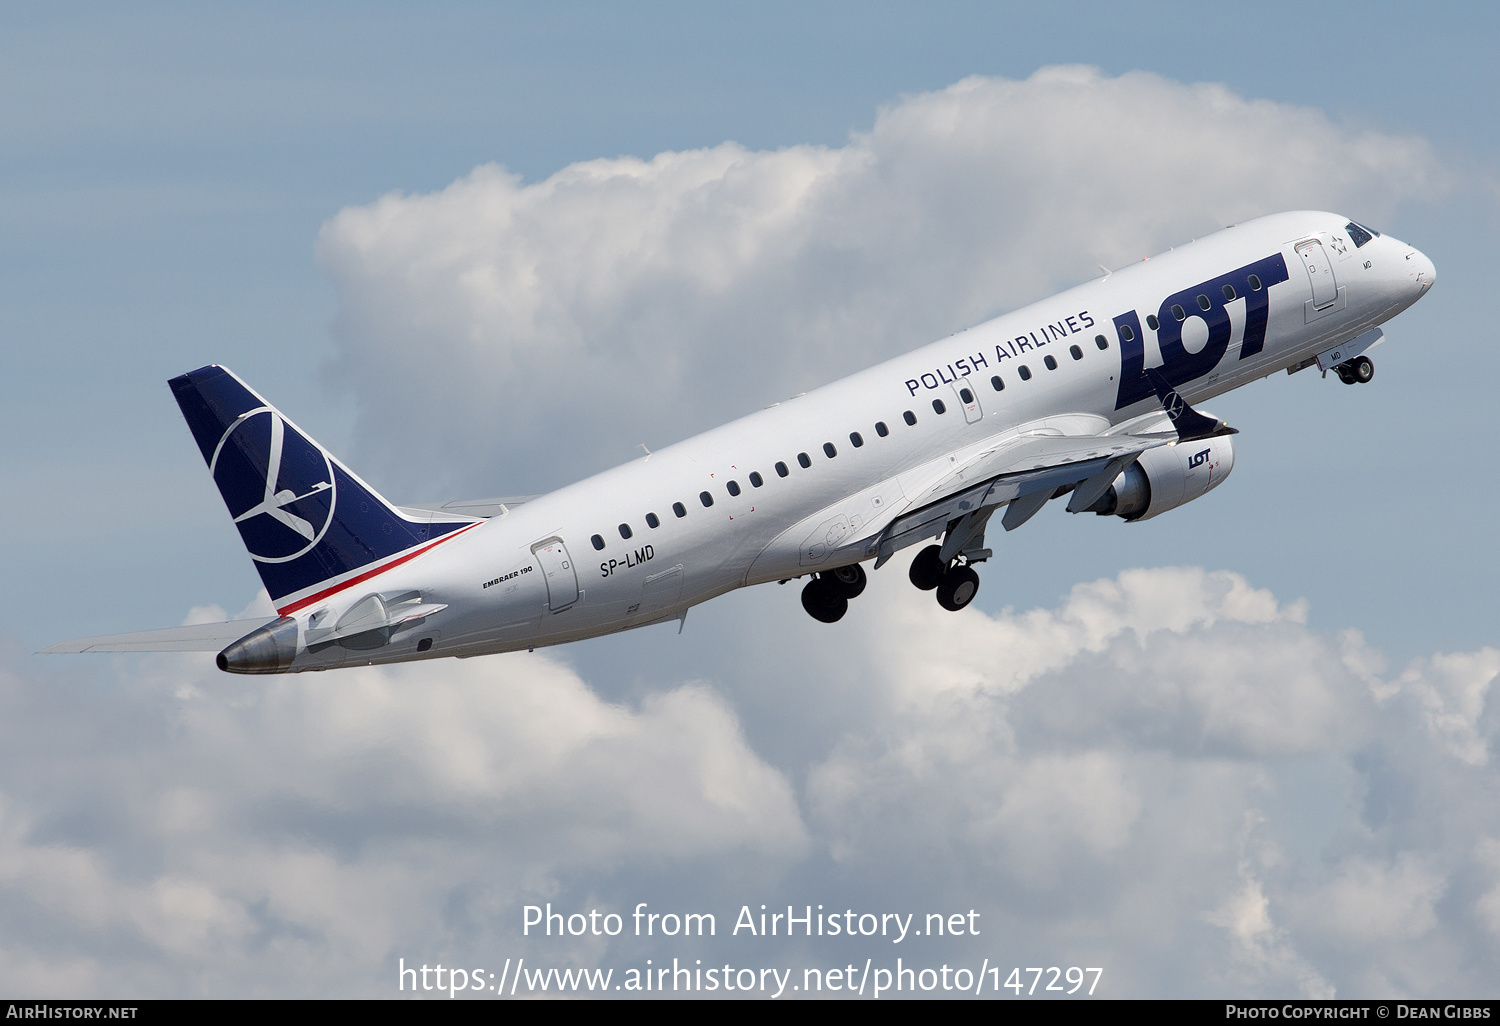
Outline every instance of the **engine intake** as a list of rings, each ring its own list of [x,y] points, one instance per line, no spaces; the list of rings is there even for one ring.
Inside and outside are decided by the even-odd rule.
[[[1218,485],[1231,472],[1234,462],[1233,443],[1227,435],[1192,442],[1171,444],[1147,450],[1119,476],[1107,491],[1086,511],[1105,516],[1114,515],[1131,522],[1148,519],[1200,497]]]

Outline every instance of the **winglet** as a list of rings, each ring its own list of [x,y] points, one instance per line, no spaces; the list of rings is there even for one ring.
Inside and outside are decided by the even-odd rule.
[[[1178,434],[1180,442],[1215,436],[1238,433],[1237,429],[1230,427],[1224,422],[1197,412],[1178,394],[1163,373],[1158,368],[1149,368],[1143,372],[1151,384]]]

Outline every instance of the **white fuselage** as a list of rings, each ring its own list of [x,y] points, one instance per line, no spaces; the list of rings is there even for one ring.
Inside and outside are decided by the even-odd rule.
[[[317,602],[291,595],[281,606],[300,619],[318,612],[333,617],[368,593],[415,591],[444,610],[372,651],[338,647],[299,653],[292,670],[511,650],[561,643],[681,616],[690,606],[744,585],[796,577],[871,558],[869,541],[933,484],[997,438],[1041,427],[1067,434],[1098,435],[1162,411],[1155,394],[1122,396],[1121,316],[1133,315],[1146,368],[1164,363],[1147,315],[1169,315],[1165,300],[1279,253],[1287,280],[1269,286],[1264,343],[1257,353],[1244,346],[1248,295],[1222,302],[1232,328],[1222,357],[1176,389],[1193,404],[1303,361],[1396,315],[1422,295],[1435,278],[1430,260],[1403,242],[1381,235],[1356,248],[1344,230],[1348,219],[1317,211],[1268,216],[1216,233],[508,510],[401,564]],[[1190,360],[1204,351],[1211,329],[1188,302],[1169,359]],[[1323,266],[1304,244],[1319,239]],[[975,401],[963,404],[958,389],[967,387]]]

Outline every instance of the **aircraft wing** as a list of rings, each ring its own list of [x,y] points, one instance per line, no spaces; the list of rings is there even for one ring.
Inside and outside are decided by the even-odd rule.
[[[41,650],[42,654],[100,652],[189,652],[194,651],[217,652],[255,630],[277,620],[275,616],[226,622],[194,625],[65,641]]]
[[[504,514],[507,510],[539,497],[535,494],[503,497],[457,500],[439,503],[420,503],[398,507],[404,513],[419,517],[437,515],[487,519]]]
[[[908,511],[896,517],[868,544],[878,553],[877,568],[900,549],[944,532],[951,521],[979,510],[1011,504],[1003,523],[1008,531],[1022,524],[1061,489],[1073,486],[1076,494],[1070,507],[1085,508],[1106,492],[1117,476],[1144,451],[1177,440],[1176,433],[1126,435],[1025,435],[999,444],[960,465],[919,494]]]

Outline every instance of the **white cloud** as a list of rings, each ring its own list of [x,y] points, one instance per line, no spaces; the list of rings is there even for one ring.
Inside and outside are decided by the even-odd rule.
[[[1485,713],[1487,697],[1494,679],[1500,672],[1500,653],[1487,649],[1481,652],[1435,656],[1411,667],[1397,683],[1419,696],[1428,730],[1455,758],[1474,766],[1486,765],[1489,755],[1488,747],[1481,729],[1481,718]]]
[[[740,903],[830,902],[912,912],[980,910],[986,940],[925,948],[943,958],[1106,965],[1110,994],[1483,994],[1495,919],[1496,769],[1464,757],[1422,714],[1433,692],[1470,696],[1498,653],[1431,656],[1390,677],[1358,637],[1310,630],[1302,602],[1284,603],[1233,573],[1164,567],[1080,585],[1055,609],[947,614],[895,574],[879,573],[845,622],[711,658],[706,683],[641,680],[638,702],[607,703],[555,656],[526,654],[268,679],[227,678],[190,656],[122,664],[118,690],[36,736],[22,710],[73,703],[76,689],[12,668],[1,692],[0,932],[10,938],[0,983],[31,993],[387,993],[396,956],[498,964],[509,956],[616,967],[675,952],[643,942],[519,937],[520,905],[551,901],[566,909],[705,909],[730,922]],[[746,959],[745,942],[721,937],[695,948],[693,957]],[[774,672],[799,698],[754,705]],[[1495,728],[1484,704],[1465,721],[1486,746]],[[795,949],[804,962],[844,955],[812,940]],[[806,718],[832,725],[824,731],[792,732]],[[751,614],[741,629],[770,631]]]
[[[340,292],[335,378],[352,390],[360,411],[358,459],[396,489],[474,489],[491,494],[565,484],[576,475],[628,460],[639,441],[655,448],[814,386],[1096,275],[1098,262],[1115,267],[1249,216],[1302,207],[1343,208],[1377,222],[1400,200],[1443,189],[1445,174],[1424,140],[1345,128],[1316,110],[1243,99],[1219,85],[1184,85],[1140,71],[1112,79],[1090,68],[1058,66],[1021,81],[972,77],[940,91],[904,98],[842,147],[797,146],[761,153],[730,143],[700,150],[582,162],[532,184],[489,164],[433,194],[395,195],[342,211],[323,228],[319,251]]]
[[[1310,930],[1332,934],[1346,943],[1373,944],[1419,937],[1438,926],[1435,904],[1445,889],[1445,879],[1412,852],[1405,852],[1389,865],[1354,857],[1342,864],[1336,877],[1305,900],[1301,909]]]
[[[194,993],[212,978],[230,979],[237,994],[269,979],[268,992],[345,992],[365,986],[401,946],[443,934],[444,903],[466,888],[479,907],[505,906],[507,928],[522,896],[555,892],[559,876],[610,872],[623,863],[741,858],[762,866],[785,865],[805,852],[807,839],[791,786],[748,748],[733,713],[713,690],[693,685],[655,690],[636,709],[602,702],[566,667],[542,655],[517,656],[249,681],[225,678],[199,657],[153,658],[125,677],[153,734],[125,745],[130,777],[110,777],[87,739],[49,749],[54,767],[86,762],[98,776],[87,790],[70,787],[65,770],[42,791],[48,805],[0,794],[0,920],[8,937],[29,918],[47,923],[30,948],[0,967],[0,985],[26,994],[52,979],[51,993]],[[55,803],[72,804],[90,839],[67,839]],[[10,677],[10,704],[50,687]],[[91,731],[108,731],[109,710],[89,715]],[[74,965],[82,952],[100,960],[81,976]]]
[[[1472,697],[1498,654],[1490,651],[1420,660],[1389,682],[1373,671],[1383,660],[1352,633],[1330,637],[1308,629],[1304,603],[1280,604],[1236,574],[1168,567],[1082,585],[1058,608],[953,617],[899,581],[877,578],[868,600],[884,607],[872,618],[858,619],[855,649],[869,652],[850,672],[866,679],[881,712],[838,743],[808,778],[809,829],[824,837],[845,872],[891,880],[940,859],[1004,908],[1027,907],[1017,928],[1030,937],[1078,936],[1110,925],[1112,957],[1138,968],[1134,994],[1171,986],[1154,956],[1137,958],[1125,937],[1160,936],[1156,956],[1170,956],[1230,993],[1378,993],[1372,974],[1343,953],[1355,942],[1407,992],[1423,992],[1410,969],[1413,943],[1463,944],[1468,913],[1446,912],[1441,900],[1455,887],[1474,888],[1472,845],[1497,817],[1483,793],[1496,782],[1484,766],[1451,751],[1447,736],[1410,712],[1429,703],[1434,687]],[[1183,936],[1191,920],[1219,927],[1221,941]],[[1485,918],[1493,899],[1480,887],[1470,899]],[[1471,699],[1469,722],[1486,723]],[[1458,987],[1463,975],[1433,970]]]
[[[1495,936],[1500,937],[1500,840],[1487,837],[1480,840],[1476,847],[1475,858],[1488,871],[1496,884],[1480,897],[1476,903],[1475,910],[1482,926]]]
[[[1240,866],[1242,886],[1228,897],[1222,906],[1205,914],[1205,920],[1226,930],[1234,942],[1235,966],[1225,975],[1243,987],[1263,986],[1270,981],[1292,982],[1300,996],[1327,1001],[1337,996],[1337,990],[1303,959],[1291,946],[1287,931],[1276,927],[1270,916],[1270,903],[1263,886],[1246,864]]]

